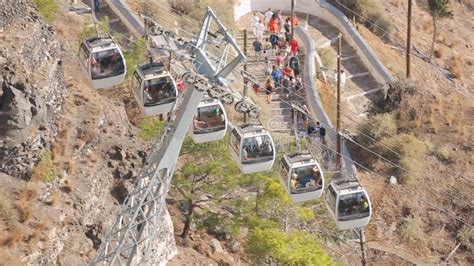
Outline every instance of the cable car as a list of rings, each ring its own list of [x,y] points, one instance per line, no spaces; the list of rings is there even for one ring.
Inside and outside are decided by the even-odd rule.
[[[193,120],[193,125],[191,129],[191,137],[195,143],[201,143],[220,140],[225,136],[227,129],[227,118],[225,110],[222,104],[219,100],[215,99],[204,99],[198,104],[197,112]]]
[[[157,115],[170,112],[177,98],[178,94],[177,86],[175,81],[162,63],[155,62],[153,63],[148,63],[137,66],[132,79],[132,87],[133,93],[140,107],[143,111],[145,115]]]
[[[126,75],[126,62],[119,46],[109,37],[104,38],[95,37],[84,39],[80,47],[79,57],[84,70],[85,70],[94,88],[108,88],[122,83]]]
[[[340,174],[336,172],[326,192],[326,206],[336,222],[338,228],[342,230],[358,228],[362,227],[368,224],[371,216],[371,203],[368,194],[358,181],[348,181],[341,178]]]
[[[292,154],[284,155],[281,160],[280,169],[280,179],[288,194],[293,202],[302,202],[317,199],[322,195],[324,184],[324,177],[323,172],[318,162],[313,157],[311,153],[307,152],[299,152]]]
[[[232,131],[230,139],[231,153],[234,159],[237,163],[242,173],[246,174],[258,172],[267,171],[271,169],[274,163],[276,155],[274,143],[270,134],[261,124],[245,124],[235,127]]]

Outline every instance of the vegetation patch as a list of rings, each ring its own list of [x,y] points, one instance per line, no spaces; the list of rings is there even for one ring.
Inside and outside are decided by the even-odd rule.
[[[57,174],[56,171],[53,160],[52,152],[48,150],[49,151],[44,151],[39,157],[39,159],[38,164],[34,167],[33,172],[31,178],[36,181],[41,181],[47,183],[52,182]]]
[[[378,145],[378,150],[387,158],[400,165],[401,169],[397,168],[399,174],[403,183],[412,184],[423,174],[424,168],[423,163],[425,159],[427,151],[427,145],[413,135],[405,134],[400,134],[392,137],[384,138]],[[390,146],[390,150],[386,148]]]
[[[309,233],[301,231],[295,231],[287,232],[274,228],[255,228],[250,234],[247,246],[247,252],[253,257],[255,261],[262,261],[258,258],[265,258],[270,257],[276,260],[278,264],[287,265],[332,265],[332,259],[321,247],[317,240]]]
[[[361,142],[367,145],[372,145],[384,138],[397,134],[397,124],[394,115],[390,113],[384,113],[382,114],[377,114],[372,116],[363,124],[361,126],[360,130],[363,134],[358,137],[359,142]]]
[[[124,54],[125,59],[126,61],[127,73],[127,77],[131,77],[135,71],[136,67],[136,65],[141,64],[145,61],[146,49],[146,40],[143,38],[137,40],[131,44],[129,48]]]
[[[423,222],[420,217],[416,217],[412,218],[409,218],[405,220],[400,229],[401,233],[401,236],[403,240],[411,244],[419,244],[419,243],[424,241],[425,237],[425,235],[423,231]]]
[[[36,5],[41,16],[46,22],[51,23],[56,19],[56,15],[58,10],[58,6],[55,0],[33,0]]]
[[[321,82],[318,87],[319,96],[324,109],[326,113],[329,117],[333,125],[337,124],[336,123],[336,119],[337,103],[336,99],[333,93],[334,89],[333,88],[329,83]]]
[[[148,141],[152,140],[158,137],[162,134],[164,128],[165,122],[153,117],[145,117],[140,124],[139,127],[140,130],[139,135],[143,140]]]
[[[393,31],[393,26],[388,15],[381,2],[377,0],[360,0],[356,1],[350,0],[331,0],[331,2],[343,12],[349,18],[353,18],[360,23],[364,24],[366,27],[372,31],[378,36],[386,40],[390,40],[392,31]]]
[[[336,53],[333,48],[329,47],[325,48],[323,48],[319,50],[318,49],[318,54],[319,54],[324,68],[329,69],[334,69],[336,65],[337,54]]]

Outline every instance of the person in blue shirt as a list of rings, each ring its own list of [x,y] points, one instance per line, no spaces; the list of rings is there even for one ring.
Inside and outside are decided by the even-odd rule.
[[[272,71],[271,75],[274,81],[275,85],[275,87],[279,86],[281,81],[282,76],[282,72],[279,70],[281,69],[279,69],[274,66],[272,66]]]

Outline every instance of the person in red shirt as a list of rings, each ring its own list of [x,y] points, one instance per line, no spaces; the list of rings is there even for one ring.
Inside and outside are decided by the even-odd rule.
[[[292,17],[291,21],[291,25],[293,25],[293,27],[297,27],[299,22],[297,17],[296,15]]]
[[[286,64],[286,65],[283,69],[282,71],[284,75],[285,76],[294,78],[292,77],[294,77],[294,73],[292,69],[290,68],[289,64]]]
[[[278,33],[278,19],[276,17],[272,17],[269,22],[268,25],[270,33]]]
[[[290,42],[289,44],[291,49],[291,52],[292,56],[295,56],[297,53],[299,49],[299,45],[297,40],[294,37]]]

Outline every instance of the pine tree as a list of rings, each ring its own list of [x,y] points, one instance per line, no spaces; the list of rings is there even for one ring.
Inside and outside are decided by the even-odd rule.
[[[431,61],[434,51],[434,47],[435,41],[437,34],[438,29],[437,28],[437,24],[440,19],[445,18],[451,18],[453,15],[452,11],[449,8],[449,0],[428,0],[428,3],[433,22],[433,35],[431,48],[430,55],[430,61]]]

